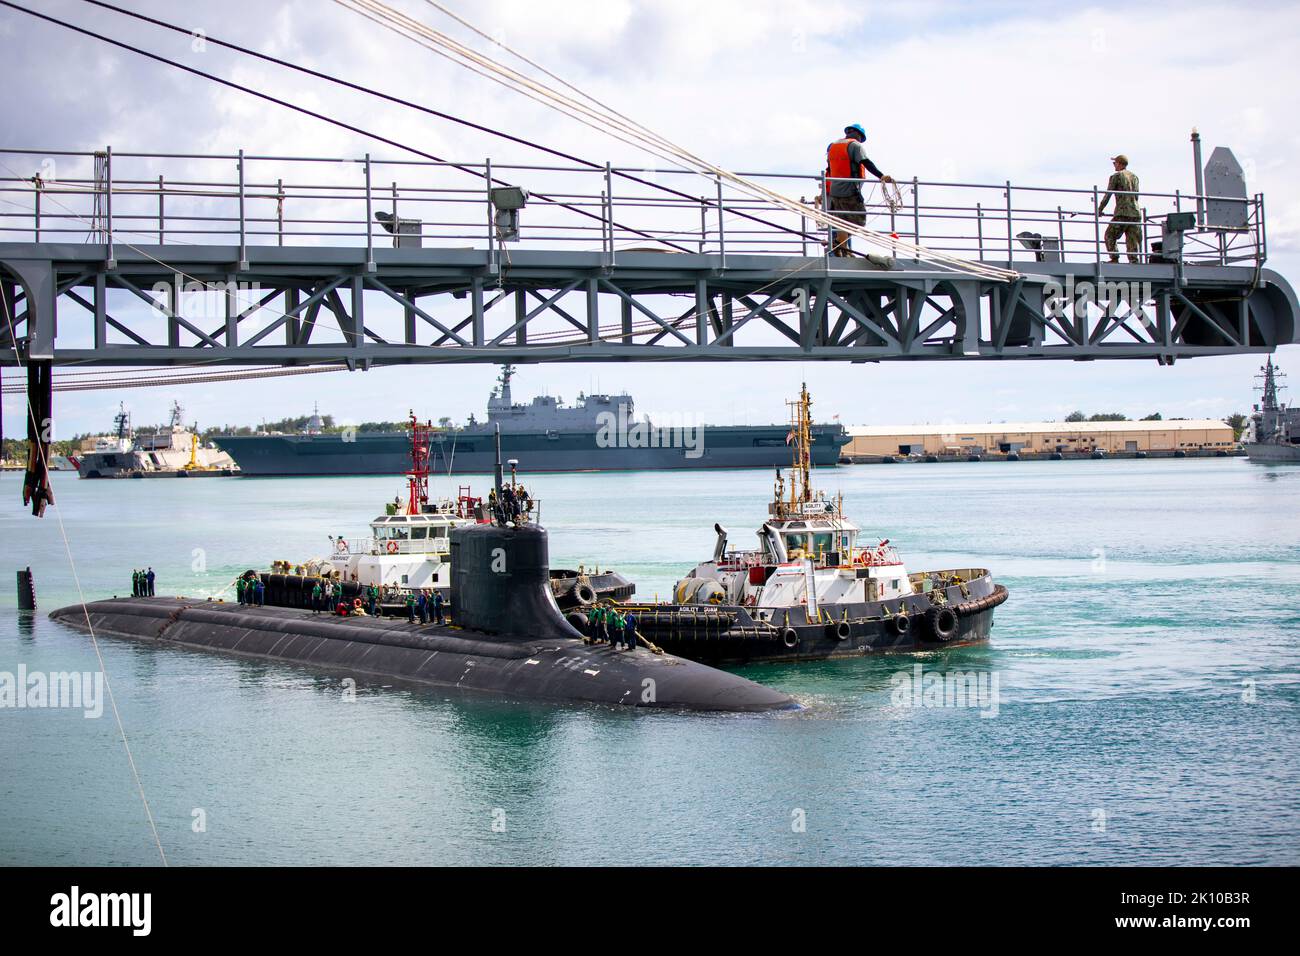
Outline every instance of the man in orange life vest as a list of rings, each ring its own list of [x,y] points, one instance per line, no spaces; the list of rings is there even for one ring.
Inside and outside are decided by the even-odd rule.
[[[827,183],[827,208],[835,218],[860,226],[865,225],[865,206],[861,191],[861,183],[868,171],[882,182],[889,183],[895,180],[881,172],[866,154],[863,146],[865,131],[859,123],[845,127],[844,137],[827,146],[827,161],[826,178],[837,181]],[[850,256],[850,234],[833,229],[831,254],[835,256]]]

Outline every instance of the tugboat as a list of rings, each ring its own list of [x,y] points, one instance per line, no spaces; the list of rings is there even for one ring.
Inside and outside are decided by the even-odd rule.
[[[1278,401],[1278,393],[1284,386],[1278,385],[1278,379],[1284,377],[1269,358],[1261,371],[1264,384],[1258,387],[1262,392],[1261,403],[1256,405],[1250,421],[1251,439],[1242,446],[1251,461],[1271,464],[1288,463],[1300,463],[1300,409],[1290,408]]]
[[[310,609],[313,589],[318,582],[332,581],[339,590],[339,601],[363,603],[371,585],[380,590],[379,606],[390,612],[404,614],[406,594],[426,590],[450,599],[452,573],[450,539],[454,529],[491,521],[490,504],[473,495],[471,486],[460,486],[454,499],[431,500],[429,488],[432,423],[418,421],[412,411],[410,415],[410,466],[407,472],[407,500],[398,496],[369,524],[370,532],[366,537],[327,536],[331,546],[329,554],[296,564],[283,560],[273,561],[270,571],[246,570],[244,580],[263,579],[265,604]],[[552,569],[550,573],[552,589],[561,610],[606,599],[621,600],[632,596],[636,587],[614,572],[592,573]],[[508,487],[511,500],[518,500],[521,520],[527,520],[541,507],[536,500],[521,494],[513,465]]]
[[[877,652],[918,651],[957,646],[989,639],[994,609],[1006,600],[1008,591],[983,568],[965,568],[909,573],[889,538],[866,540],[863,531],[844,514],[842,496],[830,498],[812,488],[809,448],[810,397],[805,385],[797,402],[791,402],[792,475],[788,484],[778,468],[768,517],[758,531],[758,549],[730,550],[727,529],[715,524],[717,539],[712,558],[698,565],[674,586],[674,604],[632,604],[642,635],[669,653],[713,664],[739,664],[755,661],[797,661],[862,655]]]

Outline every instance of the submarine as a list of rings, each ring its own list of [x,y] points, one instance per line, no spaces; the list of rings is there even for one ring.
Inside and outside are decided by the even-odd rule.
[[[800,704],[780,691],[697,662],[640,647],[629,652],[590,643],[562,615],[551,585],[547,531],[537,523],[501,520],[458,527],[451,532],[453,625],[421,625],[384,618],[318,615],[306,609],[232,604],[206,599],[151,597],[116,598],[56,609],[49,617],[74,629],[149,643],[306,665],[345,677],[381,678],[401,683],[491,694],[521,700],[576,702],[699,711],[758,712],[800,709]]]

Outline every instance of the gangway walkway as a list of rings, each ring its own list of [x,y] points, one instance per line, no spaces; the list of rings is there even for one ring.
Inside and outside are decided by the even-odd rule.
[[[1264,197],[1144,192],[1140,261],[1111,264],[1102,239],[1110,219],[1096,214],[1100,190],[911,180],[894,196],[869,187],[867,227],[899,241],[869,258],[831,258],[824,231],[798,216],[691,171],[425,162],[402,159],[0,150],[0,362],[107,366],[348,365],[468,362],[1146,358],[1166,362],[1203,355],[1266,351],[1297,340],[1295,294],[1285,280],[1267,268]],[[749,178],[815,207],[826,187],[819,176],[748,173]],[[931,262],[914,254],[915,245],[944,256]]]

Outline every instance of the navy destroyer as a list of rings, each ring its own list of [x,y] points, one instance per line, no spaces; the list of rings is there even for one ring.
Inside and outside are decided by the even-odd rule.
[[[633,398],[627,394],[581,394],[571,407],[553,396],[535,396],[528,404],[514,403],[511,392],[512,366],[506,365],[489,400],[487,421],[436,429],[431,435],[431,471],[447,475],[491,473],[495,433],[500,430],[503,455],[528,461],[529,472],[623,471],[668,469],[773,467],[785,460],[790,437],[787,426],[658,425],[635,416]],[[245,476],[388,474],[401,471],[407,458],[410,438],[405,431],[325,433],[318,414],[303,434],[217,435],[215,442],[236,460]],[[848,436],[842,424],[816,424],[810,427],[813,460],[819,467],[835,466]]]
[[[228,476],[238,473],[235,462],[228,453],[201,444],[196,433],[184,425],[184,410],[178,402],[173,402],[169,425],[149,431],[136,432],[132,429],[129,414],[122,404],[114,420],[114,434],[97,439],[92,450],[76,457],[76,467],[81,478],[135,478]]]
[[[1255,406],[1250,423],[1250,437],[1242,446],[1251,461],[1274,464],[1279,463],[1300,463],[1300,409],[1290,408],[1279,402],[1279,378],[1283,377],[1269,358],[1260,372],[1264,382],[1259,387],[1262,392],[1260,403]]]
[[[676,583],[672,604],[630,604],[643,635],[671,653],[714,664],[741,664],[753,661],[793,661],[862,655],[875,652],[931,650],[987,640],[993,626],[993,610],[1007,599],[1007,588],[994,582],[988,569],[969,567],[909,573],[889,538],[867,538],[863,530],[845,515],[842,499],[813,491],[808,441],[811,401],[806,388],[792,405],[793,467],[789,484],[778,469],[767,518],[758,530],[757,549],[731,549],[727,529],[715,524],[716,542],[713,554]]]

